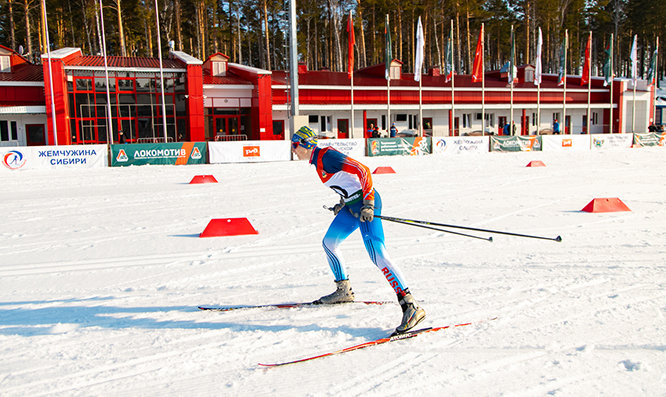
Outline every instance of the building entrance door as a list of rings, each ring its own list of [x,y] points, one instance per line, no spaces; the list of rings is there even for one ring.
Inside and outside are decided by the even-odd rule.
[[[234,139],[241,140],[239,134],[240,116],[214,116],[215,136],[215,140],[223,140]],[[230,136],[234,136],[233,138]]]
[[[28,146],[41,146],[46,145],[45,130],[45,126],[41,124],[29,124],[25,126],[26,128],[26,137]]]

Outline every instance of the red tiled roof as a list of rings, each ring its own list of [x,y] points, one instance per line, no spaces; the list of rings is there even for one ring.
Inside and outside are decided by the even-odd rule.
[[[203,78],[203,84],[210,85],[247,85],[252,86],[252,83],[244,79],[239,77],[232,73],[228,72],[226,76],[211,76],[208,71],[204,71]]]
[[[28,63],[16,65],[12,68],[12,73],[0,73],[0,81],[30,82],[44,82],[43,73],[43,67],[40,65],[35,65]]]
[[[310,70],[297,76],[299,86],[309,85],[314,86],[350,86],[351,82],[346,72],[318,71]],[[369,68],[354,71],[354,86],[385,88],[387,83],[383,75],[365,73]],[[485,88],[509,88],[510,86],[506,78],[501,78],[499,71],[485,71]],[[422,80],[422,87],[451,87],[451,81],[447,82],[444,75],[435,76],[424,74]],[[413,87],[418,89],[419,83],[413,79],[414,74],[402,72],[401,79],[393,79],[390,83],[391,87]],[[455,88],[477,88],[481,90],[481,83],[472,83],[472,75],[455,75]],[[286,85],[290,84],[287,72],[283,71],[272,71],[272,85]],[[542,81],[541,88],[562,88],[557,86],[557,75],[544,75]],[[522,82],[514,83],[514,88],[522,88],[537,89],[533,82]],[[579,88],[579,77],[575,76],[567,82],[567,87]],[[593,80],[593,86],[600,86],[602,82]]]
[[[154,69],[159,68],[159,58],[134,57],[108,56],[107,59],[108,67],[121,68],[147,68]],[[95,56],[87,55],[83,56],[77,57],[67,63],[69,67],[75,66],[88,67],[104,67],[104,56]],[[179,61],[172,59],[162,59],[163,69],[182,69],[186,67]]]

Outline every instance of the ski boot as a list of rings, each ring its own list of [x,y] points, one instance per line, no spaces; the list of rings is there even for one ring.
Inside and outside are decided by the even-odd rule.
[[[404,333],[408,331],[425,319],[426,315],[425,311],[417,304],[410,292],[407,291],[402,294],[397,295],[403,312],[402,322],[396,329],[393,335],[396,335]]]
[[[351,288],[350,281],[346,279],[344,280],[336,281],[337,286],[336,291],[331,294],[324,296],[317,300],[312,303],[316,304],[332,304],[354,302],[354,294]]]

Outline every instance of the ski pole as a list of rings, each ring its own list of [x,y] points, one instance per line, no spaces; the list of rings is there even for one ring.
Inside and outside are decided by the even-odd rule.
[[[406,221],[400,220],[397,218],[392,218],[388,219],[385,217],[374,215],[381,219],[390,221],[402,224],[420,227],[441,232],[467,237],[484,240],[486,241],[493,242],[492,237],[486,238],[457,232],[446,230],[441,229],[430,226],[418,224],[411,223]],[[325,205],[322,207],[330,211],[334,211],[332,207],[328,207]],[[358,214],[353,213],[350,208],[350,212],[358,219]]]
[[[388,220],[393,222],[407,225],[420,227],[433,230],[451,234],[467,237],[484,240],[486,241],[493,242],[492,236],[488,238],[477,236],[456,232],[437,228],[421,224],[417,224],[393,219],[387,219],[386,217],[374,215],[376,217],[384,220]]]
[[[461,226],[437,223],[431,222],[400,218],[384,216],[378,216],[380,219],[394,222],[416,226],[427,225],[437,226],[442,227],[455,228],[473,231],[500,234],[512,236],[529,238],[549,240],[559,242],[563,241],[560,235],[555,238],[545,237],[530,235],[507,232]]]

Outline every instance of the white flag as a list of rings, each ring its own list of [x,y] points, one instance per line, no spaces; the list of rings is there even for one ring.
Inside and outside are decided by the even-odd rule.
[[[542,44],[543,44],[541,28],[539,26],[539,30],[537,46],[537,52],[535,66],[534,84],[537,85],[541,84],[542,80]]]
[[[417,42],[416,49],[415,58],[414,81],[420,81],[422,70],[424,54],[424,47],[425,45],[423,29],[421,21],[421,17],[419,17],[418,21],[416,39],[417,37]]]
[[[634,38],[630,56],[631,64],[632,72],[631,70],[631,75],[634,87],[636,85],[638,77],[637,68],[637,35],[635,35]]]

